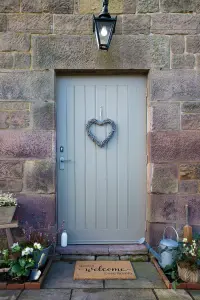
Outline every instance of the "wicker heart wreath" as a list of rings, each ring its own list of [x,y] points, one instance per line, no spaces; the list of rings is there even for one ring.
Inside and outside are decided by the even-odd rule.
[[[110,141],[114,134],[116,130],[116,126],[115,122],[110,119],[106,119],[102,121],[100,121],[96,119],[90,119],[86,125],[86,130],[88,135],[94,143],[98,145],[101,149],[102,148],[106,145],[107,145],[109,141]],[[111,125],[112,129],[110,133],[108,135],[103,141],[99,141],[97,137],[91,132],[91,126],[94,125],[103,126],[108,124]]]

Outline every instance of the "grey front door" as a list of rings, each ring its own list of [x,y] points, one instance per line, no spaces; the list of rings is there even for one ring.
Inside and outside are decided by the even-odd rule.
[[[58,220],[60,225],[64,219],[70,244],[84,244],[129,243],[143,236],[145,231],[146,183],[146,77],[142,76],[80,76],[78,77],[57,77],[57,167],[58,183],[57,187],[58,201]],[[93,118],[111,119],[117,124],[117,131],[106,147],[100,148],[91,141],[86,132],[86,123]],[[102,127],[94,126],[91,131],[100,139],[104,139],[110,130],[109,126]]]

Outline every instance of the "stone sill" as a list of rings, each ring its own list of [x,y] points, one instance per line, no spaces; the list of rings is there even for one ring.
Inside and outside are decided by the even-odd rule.
[[[70,245],[65,248],[58,246],[56,248],[56,252],[61,255],[85,255],[100,256],[119,255],[117,256],[132,255],[147,255],[148,253],[146,246],[142,245]]]

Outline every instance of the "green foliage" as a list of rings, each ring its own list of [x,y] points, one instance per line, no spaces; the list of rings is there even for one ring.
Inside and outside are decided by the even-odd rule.
[[[176,262],[171,265],[167,265],[163,270],[165,274],[169,279],[172,284],[173,289],[176,289],[178,285],[182,282],[179,277],[178,272],[177,266]]]
[[[1,253],[0,251],[0,268],[8,268],[10,264],[9,254],[9,250],[7,248],[5,251],[4,249]]]
[[[10,266],[10,270],[9,272],[12,277],[20,278],[21,277],[28,277],[31,270],[34,266],[35,263],[33,259],[31,258],[26,257],[24,258],[20,257],[20,258],[11,262]]]

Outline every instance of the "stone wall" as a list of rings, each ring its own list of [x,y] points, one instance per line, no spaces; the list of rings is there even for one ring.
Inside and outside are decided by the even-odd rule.
[[[102,0],[1,0],[0,7],[0,132],[0,189],[17,193],[21,207],[17,214],[20,221],[31,220],[44,226],[55,223],[55,91],[54,87],[55,70],[80,71],[106,71],[111,70],[121,72],[144,71],[148,72],[148,169],[147,234],[151,243],[156,244],[166,223],[173,224],[180,228],[185,223],[184,204],[190,203],[190,222],[196,230],[200,229],[200,112],[200,0],[110,0],[110,11],[118,16],[116,33],[108,53],[98,51],[92,29],[92,13],[100,13]]]

